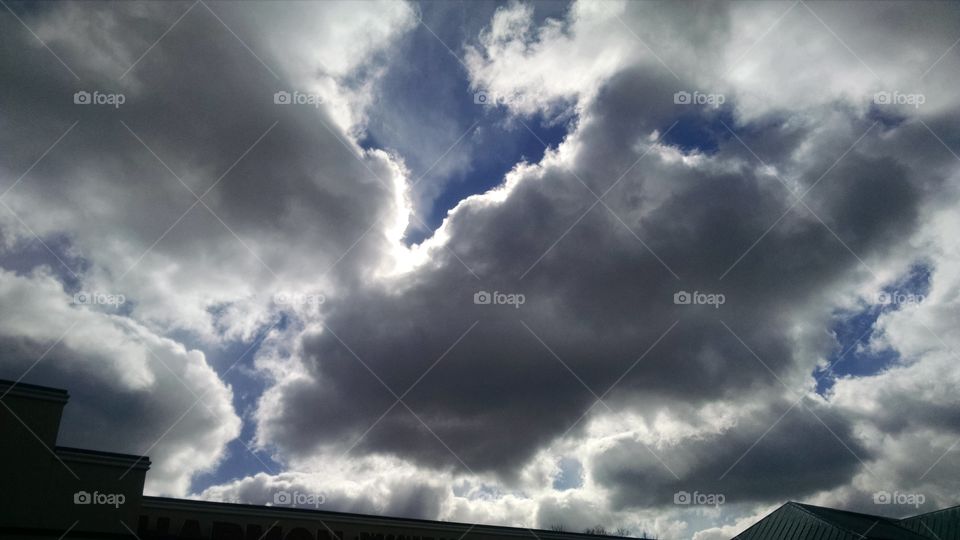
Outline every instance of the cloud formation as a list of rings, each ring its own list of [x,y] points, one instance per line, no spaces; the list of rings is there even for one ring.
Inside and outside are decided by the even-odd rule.
[[[301,92],[331,102],[362,103],[364,79],[352,73],[391,38],[383,24],[409,24],[409,8],[371,6],[336,17],[308,5],[295,29],[281,15],[274,18],[222,4],[63,4],[2,17],[4,49],[18,52],[4,57],[4,69],[18,76],[5,79],[4,127],[0,132],[5,148],[2,222],[5,266],[18,273],[3,273],[29,309],[7,336],[18,344],[4,360],[3,375],[15,380],[72,320],[100,320],[86,328],[84,345],[68,333],[56,355],[73,355],[69,362],[44,360],[33,373],[38,380],[69,387],[75,397],[68,412],[86,418],[67,439],[100,448],[104,437],[128,441],[122,451],[156,453],[149,487],[152,492],[186,494],[193,474],[213,467],[240,430],[229,389],[221,379],[230,363],[212,370],[202,353],[177,341],[213,350],[238,341],[251,344],[279,321],[279,311],[315,313],[325,297],[336,297],[339,263],[351,258],[378,259],[403,228],[403,166],[384,152],[359,148],[347,134],[352,128],[335,107],[275,103],[275,92]],[[82,292],[125,298],[121,306],[71,305],[72,295]],[[302,39],[331,25],[353,36],[332,37],[330,46],[306,48]],[[160,437],[201,389],[213,393],[176,430]],[[276,33],[257,33],[256,24],[286,29],[287,44],[278,43]],[[147,350],[178,359],[170,374]],[[72,370],[99,372],[96,378],[75,380],[65,377]],[[313,79],[313,70],[323,65],[323,81]],[[106,105],[97,102],[98,96],[116,96]],[[348,55],[342,43],[356,39]],[[41,46],[29,28],[52,49]],[[348,281],[362,277],[347,271]]]
[[[437,50],[461,56],[469,80],[462,93],[490,92],[518,125],[539,115],[572,119],[566,138],[535,163],[518,162],[495,189],[461,199],[433,235],[415,247],[401,242],[414,206],[427,204],[436,193],[413,192],[407,163],[431,160],[362,144],[369,118],[385,119],[381,79],[387,66],[405,59],[392,46],[413,31],[424,6],[395,3],[298,5],[290,11],[267,10],[263,4],[66,4],[14,11],[51,48],[47,50],[14,16],[0,19],[5,68],[3,144],[0,297],[24,310],[0,324],[3,377],[16,378],[40,358],[25,380],[67,386],[73,394],[71,444],[98,447],[106,434],[154,458],[150,491],[186,495],[198,473],[213,470],[248,421],[258,450],[269,452],[283,471],[245,474],[192,493],[204,498],[268,504],[280,488],[323,494],[327,509],[527,526],[622,526],[667,537],[730,537],[788,498],[894,514],[901,509],[872,506],[870,493],[887,488],[924,492],[931,507],[955,503],[956,387],[957,243],[957,103],[956,7],[943,4],[716,4],[693,11],[669,3],[574,2],[561,17],[544,18],[537,4],[514,3],[496,9],[482,31]],[[836,328],[878,307],[877,296],[919,265],[929,270],[929,290],[921,303],[886,306],[864,330],[864,342],[848,343]],[[266,387],[251,410],[239,414],[227,366],[211,359],[237,347],[254,350],[239,367]],[[861,373],[843,370],[848,346],[894,358]],[[80,291],[125,296],[122,307],[71,304]],[[724,495],[722,508],[677,504],[679,491]],[[77,91],[125,96],[119,107],[73,103]],[[208,395],[169,435],[150,445],[196,396]],[[833,387],[820,395],[815,377],[835,361]],[[439,171],[458,170],[454,158]]]

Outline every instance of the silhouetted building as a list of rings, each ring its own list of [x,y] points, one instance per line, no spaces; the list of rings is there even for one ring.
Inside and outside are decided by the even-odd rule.
[[[0,469],[0,537],[31,539],[89,538],[143,540],[596,540],[596,535],[365,515],[278,506],[249,505],[146,496],[141,495],[150,461],[146,457],[61,447],[56,445],[61,415],[69,396],[64,390],[0,380]]]
[[[597,540],[595,535],[354,514],[277,506],[261,506],[142,496],[145,477],[151,463],[147,457],[56,446],[61,417],[69,396],[65,390],[0,380],[0,537],[32,540],[74,538],[143,540]],[[854,513],[790,502],[775,511],[736,537],[745,540],[857,540],[861,539],[910,540],[960,540],[960,506],[900,520]]]

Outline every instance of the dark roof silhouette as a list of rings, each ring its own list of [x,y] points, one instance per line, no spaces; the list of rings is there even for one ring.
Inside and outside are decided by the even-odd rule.
[[[960,540],[960,506],[955,506],[899,520],[900,525],[928,537],[941,540]]]
[[[937,539],[931,535],[918,533],[902,524],[899,520],[878,516],[840,510],[793,502],[788,502],[736,537],[735,540],[923,540]],[[939,540],[948,540],[942,536]]]

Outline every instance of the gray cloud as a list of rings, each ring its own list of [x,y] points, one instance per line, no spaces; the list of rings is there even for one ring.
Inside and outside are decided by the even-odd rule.
[[[766,401],[784,393],[779,379],[800,391],[817,361],[833,344],[823,336],[811,340],[816,356],[802,355],[796,325],[829,325],[834,292],[865,271],[843,244],[870,261],[907,240],[915,228],[924,194],[942,182],[936,175],[922,175],[884,152],[879,129],[868,119],[846,114],[831,134],[792,129],[764,133],[767,148],[781,148],[764,160],[788,171],[815,213],[795,204],[789,189],[763,170],[734,137],[726,138],[714,158],[688,166],[672,148],[655,148],[610,191],[607,210],[599,204],[564,234],[595,201],[589,192],[602,193],[647,150],[650,133],[668,128],[671,83],[651,70],[633,70],[613,78],[582,118],[574,141],[539,166],[518,172],[519,179],[503,202],[469,202],[459,208],[445,226],[449,248],[481,277],[478,281],[448,252],[436,250],[433,264],[381,287],[354,290],[348,301],[333,304],[325,326],[303,339],[304,356],[312,381],[284,388],[279,406],[261,419],[262,436],[294,455],[308,455],[321,445],[348,447],[363,434],[354,452],[391,454],[429,466],[497,472],[511,477],[539,450],[565,432],[595,400],[578,378],[597,393],[605,391],[677,320],[677,326],[619,382],[607,399],[612,406],[654,417],[659,410],[682,415],[712,403]],[[724,483],[731,492],[748,502],[827,489],[854,475],[860,465],[818,421],[790,415],[783,429]],[[691,443],[689,482],[710,485],[785,408],[772,406],[754,422],[720,438]],[[615,465],[640,451],[633,448],[595,463],[599,483],[615,489],[615,507],[664,503],[663,493],[646,487],[660,481],[666,494],[680,484],[662,481],[655,466],[633,470]],[[481,289],[523,293],[528,300],[520,309],[472,304],[472,293]],[[681,289],[723,293],[728,301],[721,307],[673,305],[673,293]],[[378,419],[395,400],[377,378],[399,394],[417,382],[404,400],[443,443],[400,404]],[[846,445],[856,448],[847,419],[829,417]],[[418,382],[419,377],[477,320],[477,326]],[[816,148],[803,163],[788,158],[800,144]],[[820,459],[830,463],[821,475],[804,471]],[[791,447],[817,450],[804,459],[792,459]],[[763,240],[736,262],[761,235]],[[839,242],[819,218],[844,240]],[[524,275],[542,252],[546,255]]]
[[[0,298],[5,306],[18,305],[16,317],[5,317],[0,326],[0,348],[3,352],[0,377],[12,380],[38,381],[70,391],[71,399],[65,409],[58,444],[151,456],[153,464],[146,488],[155,493],[185,495],[193,474],[213,468],[223,455],[225,445],[240,433],[240,420],[232,408],[232,391],[206,362],[203,353],[157,335],[125,317],[71,304],[71,296],[63,293],[61,284],[49,273],[41,269],[29,276],[19,276],[0,270]]]
[[[18,271],[2,273],[4,291],[19,296],[5,306],[22,305],[2,329],[2,376],[18,380],[49,346],[57,345],[24,380],[69,388],[72,395],[63,440],[67,444],[152,455],[155,464],[147,484],[150,493],[187,494],[193,474],[213,469],[240,430],[231,390],[194,347],[248,342],[278,320],[275,292],[336,294],[340,262],[380,259],[389,243],[387,226],[399,213],[400,166],[383,152],[364,152],[352,142],[334,109],[343,92],[328,94],[331,103],[320,107],[274,104],[276,90],[311,92],[310,82],[285,64],[295,54],[299,33],[290,28],[282,35],[293,43],[278,60],[277,40],[261,28],[281,29],[282,18],[251,19],[251,9],[212,1],[209,6],[165,3],[64,3],[35,7],[11,6],[29,29],[12,16],[0,17],[3,80],[2,183],[4,208],[0,209],[5,267]],[[127,301],[118,308],[70,304],[74,292],[79,290],[124,295]],[[395,10],[372,5],[337,19],[344,28],[373,14],[379,22],[396,19]],[[74,103],[77,91],[125,96],[121,106]],[[313,62],[347,63],[352,54],[315,46]],[[362,57],[389,40],[389,33],[355,49]],[[166,430],[205,392],[211,393],[171,431]],[[78,331],[56,340],[73,321]],[[37,41],[33,29],[67,67]],[[190,192],[208,193],[200,205]],[[230,22],[226,28],[210,10]],[[367,36],[374,23],[354,37]]]
[[[642,442],[625,441],[600,454],[593,465],[595,479],[612,490],[611,503],[614,509],[674,505],[674,494],[682,491],[722,495],[727,503],[732,504],[803,498],[816,492],[845,484],[873,455],[854,438],[848,421],[829,412],[828,408],[808,401],[792,407],[795,400],[774,403],[767,409],[750,417],[727,432],[717,435],[707,434],[671,445],[658,446],[655,455]]]
[[[268,503],[278,486],[328,490],[333,509],[400,515],[543,524],[586,500],[607,520],[654,511],[670,517],[658,530],[691,532],[670,504],[676,490],[717,491],[736,502],[735,519],[788,496],[861,505],[867,489],[899,485],[927,489],[940,501],[950,500],[950,480],[913,481],[955,440],[956,404],[929,382],[954,379],[945,340],[932,345],[919,321],[948,337],[956,307],[954,222],[956,162],[948,148],[957,140],[956,55],[946,55],[926,79],[929,106],[915,110],[870,105],[874,90],[908,91],[959,33],[952,8],[932,5],[813,6],[883,79],[877,79],[801,4],[737,67],[732,64],[786,7],[714,5],[696,14],[652,4],[574,4],[561,21],[536,21],[520,6],[503,6],[466,60],[472,84],[501,94],[527,93],[516,114],[570,107],[577,117],[567,142],[536,165],[518,164],[498,190],[462,201],[434,237],[410,252],[397,241],[406,225],[402,157],[356,146],[369,107],[393,87],[375,87],[391,42],[414,24],[409,5],[311,7],[319,11],[270,14],[257,5],[208,3],[237,36],[199,4],[125,76],[120,77],[190,4],[71,4],[15,9],[80,77],[79,82],[12,17],[0,17],[3,79],[3,187],[9,187],[74,121],[79,122],[4,199],[19,218],[0,208],[1,263],[0,285],[12,304],[30,302],[30,325],[0,324],[4,376],[16,378],[56,337],[53,321],[87,320],[92,326],[35,369],[33,381],[71,386],[82,423],[66,438],[93,447],[109,433],[138,453],[190,393],[144,352],[154,346],[196,387],[218,389],[215,414],[200,413],[154,454],[156,490],[184,494],[192,474],[216,463],[234,432],[227,428],[199,442],[212,426],[235,427],[230,392],[198,351],[167,339],[172,334],[211,347],[245,341],[286,315],[254,365],[271,385],[259,403],[257,441],[289,469],[212,487],[202,495]],[[936,301],[918,312],[881,318],[882,337],[903,356],[889,372],[840,380],[833,395],[804,401],[830,428],[799,407],[763,435],[800,393],[811,393],[811,372],[838,347],[830,328],[870,288],[896,278],[897,269],[926,255],[934,274]],[[131,304],[115,313],[66,305],[79,286],[126,294]],[[551,467],[560,456],[573,456],[584,465],[584,484],[561,493],[552,489]],[[328,301],[311,313],[277,306],[271,295],[281,291],[323,293]],[[717,109],[674,104],[675,91],[723,91],[728,103]],[[74,91],[124,92],[127,101],[118,109],[73,104]],[[318,108],[273,104],[275,91],[323,92],[329,101]],[[720,308],[674,304],[679,290],[725,294]],[[522,307],[474,304],[480,290],[524,294]],[[162,459],[189,447],[203,456],[196,469],[178,470]],[[654,144],[678,118],[684,122],[664,140],[712,144],[707,153]],[[219,181],[200,205],[164,234],[195,200],[151,150],[199,194]],[[383,274],[397,256],[426,259],[402,274]],[[68,263],[68,271],[36,244],[29,226]],[[649,444],[681,477],[676,480],[644,446]],[[328,481],[322,461],[349,472]],[[950,455],[938,467],[957,468]],[[886,38],[909,46],[883,47]],[[390,124],[390,112],[371,115]]]
[[[109,280],[137,301],[138,316],[162,325],[209,333],[210,314],[196,309],[270,294],[280,286],[336,288],[337,271],[326,273],[341,257],[368,261],[382,256],[387,245],[386,226],[374,227],[379,220],[391,224],[399,213],[393,165],[384,154],[366,153],[352,143],[326,107],[274,104],[276,90],[310,92],[296,74],[286,75],[281,63],[268,55],[265,68],[229,31],[243,34],[257,50],[269,50],[249,20],[234,15],[228,30],[204,7],[186,15],[160,43],[127,73],[110,64],[105,73],[88,69],[86,58],[115,54],[136,59],[142,37],[182,13],[175,5],[119,7],[94,4],[84,7],[69,6],[35,14],[27,21],[40,27],[62,18],[82,26],[98,18],[112,21],[111,32],[97,37],[64,27],[56,39],[72,43],[63,60],[83,74],[78,82],[43,49],[30,45],[31,36],[12,18],[4,18],[6,49],[22,52],[7,59],[5,68],[21,76],[4,81],[13,98],[0,139],[9,150],[6,175],[14,179],[44,150],[35,145],[54,141],[74,120],[78,124],[4,201],[41,237],[65,231],[78,254],[94,264],[88,278]],[[74,91],[123,92],[127,101],[119,108],[74,105]],[[203,202],[177,221],[196,201],[190,190],[199,195],[209,190]],[[165,273],[171,282],[158,287],[156,272]],[[270,69],[285,74],[275,79]]]

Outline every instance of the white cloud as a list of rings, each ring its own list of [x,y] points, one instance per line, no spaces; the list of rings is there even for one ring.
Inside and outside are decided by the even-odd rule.
[[[939,114],[956,106],[958,100],[950,88],[951,72],[959,67],[955,55],[938,59],[949,45],[954,29],[950,27],[948,6],[932,4],[920,6],[897,2],[867,5],[779,3],[717,5],[692,12],[670,3],[638,3],[577,1],[564,21],[550,20],[534,28],[532,8],[518,2],[499,9],[477,47],[468,49],[467,61],[473,86],[508,99],[505,104],[520,115],[551,109],[564,99],[588,103],[602,83],[618,72],[637,65],[653,66],[674,78],[677,91],[725,94],[741,122],[757,121],[770,114],[779,115],[845,103],[863,113],[869,108],[877,92],[924,95],[922,107],[906,105],[880,107],[889,113],[906,116]],[[918,24],[929,28],[923,33],[914,32]]]
[[[956,210],[936,209],[946,199],[941,199],[930,208],[927,227],[919,234],[913,256],[930,267],[930,288],[919,303],[909,303],[882,314],[877,323],[873,346],[878,350],[891,349],[901,356],[899,361],[875,375],[843,378],[837,381],[831,396],[833,405],[855,420],[860,436],[877,456],[870,464],[870,473],[862,474],[853,493],[841,492],[833,495],[833,500],[868,499],[871,493],[882,490],[925,494],[929,509],[955,504],[956,483],[949,472],[958,466],[955,450],[960,434],[955,412],[960,405],[954,389],[960,384],[960,365],[957,354],[960,344],[954,331],[960,311],[960,281],[957,276],[960,246],[954,233],[958,224]],[[875,510],[907,513],[909,509],[876,507]]]
[[[0,299],[4,305],[19,305],[16,317],[5,317],[0,324],[0,340],[5,351],[2,369],[5,377],[15,379],[25,374],[69,390],[72,398],[66,407],[59,444],[149,455],[153,461],[146,490],[154,494],[186,495],[193,474],[213,468],[224,455],[225,445],[239,434],[240,420],[233,410],[232,393],[207,363],[203,353],[157,335],[128,318],[114,313],[118,307],[75,305],[73,296],[65,293],[56,278],[42,268],[27,277],[0,270]]]
[[[359,126],[378,67],[391,42],[412,27],[412,9],[402,2],[297,4],[294,11],[268,10],[266,5],[211,2],[193,5],[151,3],[50,5],[21,15],[80,78],[75,80],[12,16],[0,21],[5,41],[22,52],[3,66],[24,75],[6,82],[16,101],[0,133],[8,158],[0,169],[6,209],[0,210],[4,266],[33,273],[26,277],[3,270],[4,305],[23,305],[15,317],[4,318],[3,336],[20,355],[4,356],[4,375],[15,380],[74,321],[78,325],[25,380],[67,387],[73,395],[64,438],[69,444],[123,451],[149,454],[155,463],[148,477],[148,493],[184,495],[196,473],[212,470],[240,429],[230,390],[195,347],[216,351],[238,343],[248,344],[282,312],[309,320],[319,317],[323,303],[283,303],[277,296],[336,298],[344,280],[363,279],[350,269],[359,261],[389,261],[406,218],[403,165],[383,151],[363,151],[348,134]],[[78,89],[124,92],[126,110],[76,106],[70,98]],[[123,295],[127,302],[112,312],[67,304],[77,290]],[[323,107],[280,106],[272,101],[276,90],[328,91]],[[33,162],[73,121],[77,125],[31,169]],[[203,399],[167,435],[160,437],[201,395]],[[193,197],[208,190],[201,204]]]
[[[95,448],[106,432],[154,458],[150,492],[184,494],[192,475],[215,465],[239,429],[231,392],[199,352],[169,338],[176,334],[209,348],[250,341],[282,311],[292,318],[268,335],[253,367],[269,384],[254,413],[258,444],[287,468],[207,488],[198,497],[269,504],[278,488],[322,492],[329,509],[546,527],[562,517],[571,530],[596,525],[706,540],[737,533],[788,493],[853,504],[887,483],[924,490],[939,503],[949,503],[957,485],[945,473],[919,478],[955,441],[956,327],[960,289],[956,228],[955,162],[916,117],[954,141],[956,56],[946,56],[923,80],[924,108],[881,109],[885,121],[845,154],[871,124],[870,101],[877,90],[908,91],[952,41],[948,7],[931,5],[719,4],[694,13],[667,3],[575,2],[563,20],[535,21],[535,10],[521,3],[500,8],[466,56],[471,85],[507,99],[513,113],[525,115],[571,106],[579,117],[566,141],[536,164],[517,164],[499,188],[461,200],[432,238],[408,251],[399,241],[408,219],[407,172],[399,156],[357,145],[372,91],[395,40],[414,25],[413,7],[401,3],[303,4],[288,12],[210,2],[237,37],[199,5],[117,86],[130,94],[122,119],[151,149],[146,149],[113,115],[49,100],[47,93],[70,95],[76,87],[24,33],[24,56],[10,58],[14,101],[0,144],[11,151],[0,175],[10,184],[77,116],[81,122],[4,201],[74,269],[0,274],[4,305],[26,305],[22,316],[0,322],[0,336],[18,352],[3,367],[15,377],[74,321],[79,324],[34,372],[71,388],[76,426],[65,438]],[[924,253],[935,271],[928,303],[881,316],[876,344],[894,347],[903,358],[884,373],[839,380],[828,400],[809,394],[803,406],[823,412],[830,431],[801,409],[766,434],[794,397],[779,384],[811,394],[811,371],[831,353],[830,325]],[[37,12],[28,19],[90,82],[111,82],[181,13],[171,8],[70,5]],[[718,136],[715,154],[653,142],[684,112],[671,98],[679,90],[724,93],[746,147],[727,135]],[[669,495],[686,482],[712,482],[740,456],[747,456],[726,484],[743,505],[685,512],[670,506]],[[10,213],[1,213],[5,258],[29,269],[46,256],[29,230]],[[360,358],[397,393],[418,382],[406,400],[445,442],[443,446],[399,406],[344,457],[340,456],[395,399],[356,359]],[[669,300],[680,287],[724,290],[731,301],[717,312],[683,311]],[[514,313],[483,311],[469,300],[478,289],[523,291],[530,301]],[[76,288],[124,294],[131,303],[116,312],[67,305]],[[562,492],[552,488],[559,458],[569,456],[583,464],[583,485]],[[330,103],[305,109],[271,102],[276,89],[321,92]],[[567,432],[595,399],[578,378],[599,393],[618,381],[606,400],[618,414],[595,410]],[[169,436],[150,446],[189,401],[210,394]],[[678,330],[620,380],[620,376],[674,319]],[[201,194],[229,172],[183,220],[169,228],[195,200],[175,176]],[[420,382],[418,378],[477,320],[480,325]],[[275,293],[324,297],[323,304],[281,304]],[[809,209],[793,206],[790,188],[809,188]],[[884,475],[874,479],[847,450],[854,449]],[[694,110],[695,121],[713,126],[718,111]],[[620,182],[602,204],[586,210],[615,180]],[[946,452],[938,470],[956,470],[954,454]],[[683,476],[674,480],[647,443]],[[83,30],[100,24],[111,30],[99,38]],[[924,31],[896,22],[935,21]]]
[[[21,89],[18,113],[1,136],[13,157],[2,174],[9,187],[35,157],[33,141],[53,141],[76,118],[79,123],[3,201],[15,212],[1,215],[10,254],[27,248],[36,235],[54,245],[53,237],[66,239],[63,257],[86,287],[115,290],[131,299],[133,317],[158,332],[186,331],[207,344],[251,338],[257,328],[269,322],[276,293],[337,295],[339,277],[352,258],[389,260],[402,252],[396,249],[407,219],[406,172],[397,158],[379,150],[363,151],[348,134],[358,127],[368,86],[376,79],[375,57],[388,49],[391,41],[410,28],[412,13],[407,4],[298,4],[297,12],[264,12],[264,5],[210,3],[231,29],[227,29],[202,5],[196,6],[120,81],[121,67],[146,50],[140,37],[165,17],[183,14],[170,6],[71,4],[40,11],[27,21],[67,49],[63,58],[93,82],[52,82],[64,96],[61,102]],[[69,99],[78,83],[84,88],[97,84],[128,93],[123,124],[108,111],[75,106]],[[321,108],[273,103],[275,90],[316,91],[328,82],[337,90]],[[194,44],[213,33],[223,38],[209,55],[196,55]],[[25,60],[16,68],[44,74],[50,67]],[[157,118],[183,118],[176,126],[155,130]],[[105,34],[82,31],[98,21],[111,21]],[[90,58],[113,59],[108,67],[87,64]],[[205,70],[221,73],[216,78],[197,78]],[[190,192],[200,195],[209,189],[200,204]]]

